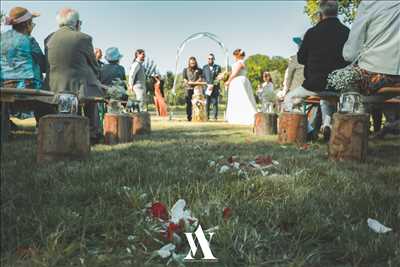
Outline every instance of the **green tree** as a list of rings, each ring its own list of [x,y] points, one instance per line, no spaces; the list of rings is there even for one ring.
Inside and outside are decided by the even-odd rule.
[[[271,72],[273,80],[274,80],[275,88],[280,88],[282,84],[285,71],[287,67],[288,63],[287,59],[279,56],[269,57],[267,55],[258,54],[249,56],[245,62],[248,72],[248,77],[251,83],[254,91],[262,83],[261,78],[263,72],[267,71]]]
[[[356,13],[358,7],[361,1],[362,0],[339,0],[339,15],[343,17],[344,22],[350,23],[354,20]],[[316,15],[319,7],[319,4],[320,0],[307,0],[307,2],[305,8],[305,13],[308,15],[314,25],[318,20],[318,16]]]

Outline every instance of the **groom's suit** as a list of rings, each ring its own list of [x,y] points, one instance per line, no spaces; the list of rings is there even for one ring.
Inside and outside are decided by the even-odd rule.
[[[209,120],[210,110],[210,106],[213,105],[214,117],[214,119],[217,119],[218,115],[218,100],[220,92],[220,88],[219,81],[216,80],[217,76],[221,73],[221,67],[218,65],[214,64],[211,66],[207,64],[203,68],[203,77],[207,83],[207,84],[211,84],[215,86],[214,87],[211,95],[206,95],[206,107],[207,117]]]

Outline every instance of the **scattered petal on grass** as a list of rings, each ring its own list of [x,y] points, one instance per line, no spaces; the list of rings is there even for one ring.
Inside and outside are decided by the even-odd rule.
[[[173,251],[174,251],[176,247],[174,246],[176,245],[169,243],[171,244],[168,244],[164,246],[159,250],[158,249],[157,253],[161,258],[167,258],[171,256]]]
[[[168,218],[168,214],[167,210],[166,205],[160,202],[156,202],[154,203],[153,203],[150,209],[151,213],[153,217],[162,219],[163,220],[167,220]]]
[[[370,229],[372,229],[374,232],[382,234],[385,233],[392,231],[392,229],[382,224],[378,221],[374,219],[368,218],[367,221],[367,223]]]
[[[223,216],[224,220],[227,220],[231,217],[232,213],[232,209],[228,207],[225,207],[223,211]]]
[[[219,173],[221,173],[221,174],[226,172],[230,170],[230,167],[225,165],[224,165],[220,168]]]
[[[127,239],[129,240],[127,241],[132,241],[136,238],[132,235],[129,235]]]
[[[238,162],[234,162],[233,165],[234,168],[236,169],[240,169],[240,163]]]
[[[257,156],[255,160],[255,163],[262,166],[267,166],[272,164],[272,157],[268,155],[269,156]]]

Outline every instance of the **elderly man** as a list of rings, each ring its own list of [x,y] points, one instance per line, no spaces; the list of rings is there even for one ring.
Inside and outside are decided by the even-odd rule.
[[[334,70],[342,68],[349,64],[344,59],[342,55],[344,45],[348,38],[349,34],[349,29],[341,23],[337,17],[338,13],[338,4],[336,0],[324,0],[320,2],[320,22],[315,26],[308,30],[305,35],[297,55],[299,63],[305,66],[304,75],[305,79],[301,87],[295,89],[287,94],[284,101],[284,109],[288,111],[292,110],[294,105],[301,103],[301,101],[309,96],[314,96],[326,89],[328,75]],[[322,127],[325,141],[329,140],[331,123],[331,117],[335,109],[335,107],[325,100],[320,101],[322,117]],[[308,131],[310,139],[316,137],[316,133],[310,123]]]
[[[92,38],[88,35],[80,32],[82,22],[79,18],[78,12],[69,8],[64,8],[59,11],[57,18],[59,29],[48,38],[46,46],[49,68],[49,86],[51,90],[56,93],[71,93],[77,95],[79,100],[85,102],[84,111],[85,115],[89,118],[91,130],[91,138],[92,142],[96,142],[99,135],[99,121],[96,102],[90,101],[97,97],[103,97],[104,93],[97,78],[99,73],[99,67],[94,53],[94,49],[92,43]]]

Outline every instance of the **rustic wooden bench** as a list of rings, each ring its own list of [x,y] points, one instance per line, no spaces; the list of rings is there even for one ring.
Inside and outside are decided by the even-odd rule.
[[[2,143],[7,141],[10,131],[10,114],[9,112],[10,106],[18,110],[35,110],[36,107],[40,105],[49,105],[52,101],[54,94],[53,92],[43,90],[31,89],[6,88],[0,87],[1,116],[1,135],[0,139]]]

